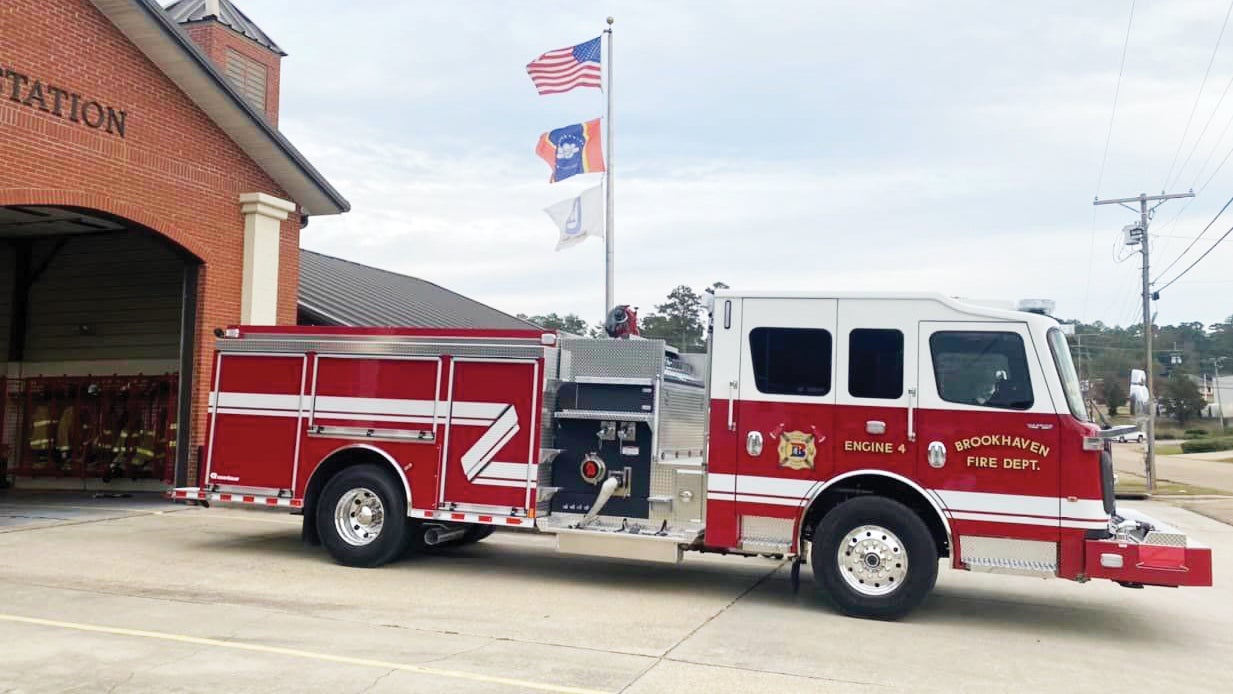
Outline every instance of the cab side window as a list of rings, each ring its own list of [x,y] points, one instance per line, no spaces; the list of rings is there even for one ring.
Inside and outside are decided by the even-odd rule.
[[[820,396],[830,393],[831,383],[832,338],[830,331],[821,329],[800,328],[761,327],[750,330],[749,341],[756,388],[762,393],[773,394]]]
[[[1034,401],[1023,339],[1016,333],[987,331],[940,331],[930,336],[929,342],[937,391],[942,400],[961,404],[1003,409],[1020,410],[1030,409]]]
[[[864,398],[898,399],[903,392],[904,337],[902,331],[891,329],[853,329],[849,335],[848,356],[849,360],[848,387],[850,396]]]

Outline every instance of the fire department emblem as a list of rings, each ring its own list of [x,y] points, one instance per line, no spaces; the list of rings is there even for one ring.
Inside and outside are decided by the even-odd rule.
[[[799,431],[781,432],[778,450],[781,467],[797,470],[813,469],[815,465],[816,450],[816,436]]]

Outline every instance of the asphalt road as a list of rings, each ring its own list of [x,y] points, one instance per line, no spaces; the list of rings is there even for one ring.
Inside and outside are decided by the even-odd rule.
[[[1127,590],[1102,581],[1087,584],[942,571],[933,597],[904,622],[888,623],[847,619],[816,601],[807,569],[802,594],[793,595],[785,566],[770,560],[696,555],[677,568],[555,555],[550,538],[505,532],[446,556],[419,556],[373,571],[332,565],[323,551],[301,547],[296,517],[213,508],[176,510],[122,499],[99,502],[0,499],[0,600],[0,692],[169,692],[173,691],[486,692],[533,691],[663,692],[838,691],[1233,691],[1233,528],[1178,508],[1152,502],[1136,506],[1214,546],[1216,588]]]

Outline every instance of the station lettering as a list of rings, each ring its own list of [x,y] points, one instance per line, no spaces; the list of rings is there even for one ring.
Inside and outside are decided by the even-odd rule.
[[[104,104],[75,92],[47,83],[38,78],[4,66],[0,63],[0,99],[5,99],[93,129],[117,135],[123,139],[126,135],[126,111]]]

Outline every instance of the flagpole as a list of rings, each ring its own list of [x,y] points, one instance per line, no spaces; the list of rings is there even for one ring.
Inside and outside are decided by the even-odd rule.
[[[612,26],[615,18],[607,17],[608,28],[604,31],[608,36],[607,69],[607,105],[606,124],[607,154],[605,181],[605,307],[605,318],[615,305],[614,292],[614,206],[613,183],[613,127],[612,112],[613,54],[613,37]]]

